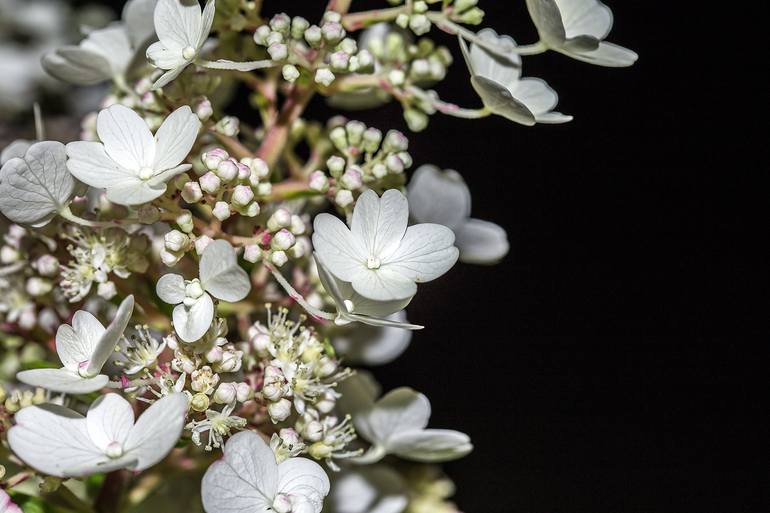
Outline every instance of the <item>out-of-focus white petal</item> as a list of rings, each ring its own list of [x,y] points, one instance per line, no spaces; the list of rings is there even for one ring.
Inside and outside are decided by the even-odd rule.
[[[134,304],[134,299],[133,295],[128,295],[121,303],[112,322],[107,327],[97,344],[92,355],[87,368],[88,375],[94,375],[100,372],[105,363],[114,352],[120,338],[123,334],[127,326],[133,312]]]
[[[75,467],[94,467],[105,457],[89,438],[85,418],[68,409],[53,405],[23,407],[15,416],[16,424],[9,430],[8,439],[10,447],[17,456],[30,466],[46,474],[59,477],[72,477],[71,469]]]
[[[380,365],[388,363],[394,360],[404,352],[409,345],[412,335],[410,331],[393,327],[384,327],[362,326],[341,335],[334,337],[333,341],[336,351],[345,357],[346,361],[354,364],[373,365]],[[391,315],[386,319],[402,323],[407,323],[406,311],[402,311]]]
[[[314,248],[318,257],[329,271],[341,280],[351,282],[354,276],[364,269],[367,258],[366,249],[363,242],[354,237],[346,225],[339,219],[329,214],[316,215],[314,222],[314,233],[312,239]]]
[[[109,393],[98,398],[90,407],[86,416],[88,433],[91,440],[101,452],[106,452],[109,444],[118,443],[122,448],[134,424],[134,413],[130,403],[115,393]]]
[[[66,144],[66,151],[69,158],[66,165],[71,174],[85,184],[98,188],[105,188],[123,185],[137,181],[135,172],[121,167],[107,155],[103,144],[97,142],[77,141]]]
[[[125,454],[137,459],[135,470],[141,471],[154,465],[164,458],[177,442],[182,432],[188,407],[188,400],[186,395],[181,393],[176,393],[166,396],[153,403],[139,418],[129,433],[124,446]]]
[[[159,171],[173,168],[179,164],[188,156],[197,137],[201,124],[197,116],[191,111],[190,107],[185,105],[177,109],[166,118],[155,135],[156,145],[155,161],[152,168]]]
[[[120,104],[115,104],[100,111],[97,117],[97,132],[104,145],[107,155],[119,165],[138,174],[142,168],[151,168],[155,155],[155,141],[146,123],[136,112]]]
[[[41,61],[42,66],[48,74],[65,82],[78,85],[94,85],[111,78],[113,70],[109,61],[102,54],[83,49],[77,46],[66,46],[49,52],[44,55]]]
[[[59,369],[35,369],[18,372],[16,376],[18,380],[29,385],[44,388],[51,391],[72,394],[82,394],[94,392],[106,386],[109,380],[108,376],[104,375],[100,375],[90,378],[83,378],[76,373],[66,368]]]
[[[393,435],[387,443],[387,451],[405,459],[427,462],[437,462],[453,460],[463,457],[472,451],[473,447],[468,436],[458,431],[438,429],[426,429],[423,430],[400,432]]]
[[[321,513],[324,497],[329,493],[330,485],[328,477],[320,465],[306,458],[295,457],[285,460],[278,465],[278,475],[277,492],[289,495],[292,499],[293,509],[310,513]]]
[[[181,303],[185,297],[185,283],[184,278],[180,275],[172,273],[168,273],[160,277],[156,285],[156,292],[160,299],[169,304],[175,305]]]
[[[405,196],[395,189],[389,189],[379,198],[373,190],[367,190],[358,198],[353,212],[350,231],[355,239],[363,242],[368,256],[373,255],[385,261],[398,247],[406,230],[408,222],[408,203]]]
[[[384,465],[376,465],[365,467],[360,467],[353,470],[341,472],[333,484],[330,497],[330,505],[335,513],[401,513],[405,508],[408,502],[406,485],[397,472]]]
[[[151,38],[155,36],[154,24],[150,22],[153,18],[157,0],[129,0],[125,5],[121,16],[125,24],[127,33],[131,41],[133,48],[139,48]]]
[[[470,192],[461,175],[453,170],[441,170],[437,167],[432,165],[424,165],[416,170],[409,184],[408,189],[409,210],[414,221],[420,223],[434,223],[443,225],[453,229],[460,225],[470,216],[471,208],[471,197]]]
[[[427,426],[431,411],[430,403],[424,395],[406,387],[402,387],[393,390],[377,401],[369,410],[354,416],[355,427],[360,434],[373,444],[387,446],[391,437],[398,433],[421,430]]]
[[[459,251],[454,245],[455,233],[444,225],[425,223],[409,227],[397,250],[383,265],[382,270],[392,270],[418,283],[430,281],[440,276],[449,270],[456,263]]]
[[[208,293],[204,293],[190,308],[181,303],[174,308],[172,316],[175,330],[182,340],[186,342],[193,342],[201,338],[206,332],[210,326],[214,316],[214,307],[213,302]]]
[[[239,266],[235,250],[226,240],[217,240],[210,243],[204,251],[200,261],[199,271],[202,288],[214,296],[225,301],[234,302],[240,301],[248,295],[251,287],[250,280],[247,273]]]
[[[460,251],[459,260],[465,263],[478,264],[493,264],[502,259],[508,252],[510,247],[505,230],[497,224],[481,220],[471,218],[455,229],[456,244]]]
[[[103,55],[109,63],[112,76],[124,75],[133,57],[133,51],[127,34],[124,27],[120,24],[116,24],[105,28],[92,31],[85,40],[80,43],[80,47],[86,50],[94,53]]]
[[[12,158],[23,158],[25,153],[34,142],[22,139],[17,139],[8,144],[0,153],[0,167]]]
[[[338,390],[342,396],[338,400],[337,405],[341,413],[354,415],[360,412],[366,411],[374,405],[375,401],[381,392],[381,388],[371,373],[365,370],[358,370],[350,377],[339,384]]]

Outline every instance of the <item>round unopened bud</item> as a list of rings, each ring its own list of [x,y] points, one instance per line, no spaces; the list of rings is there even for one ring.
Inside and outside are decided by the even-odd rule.
[[[478,25],[482,23],[484,16],[484,11],[477,7],[469,9],[460,15],[457,19],[462,23],[473,25]]]
[[[329,181],[325,174],[322,171],[318,170],[311,173],[308,185],[312,189],[319,192],[325,192],[329,187]]]
[[[267,39],[272,31],[268,25],[263,25],[258,27],[255,32],[253,37],[256,44],[263,46],[267,46]]]
[[[218,387],[214,394],[212,398],[215,403],[222,404],[226,404],[235,403],[237,396],[237,391],[234,383],[221,383]]]
[[[335,203],[339,206],[343,208],[348,206],[353,203],[354,199],[352,194],[350,190],[342,189],[337,192],[335,196]]]
[[[470,8],[474,7],[478,4],[478,0],[454,0],[454,11],[461,13],[466,10]]]
[[[410,19],[409,15],[405,14],[406,13],[401,13],[396,17],[395,22],[398,26],[405,29],[408,27]]]
[[[182,188],[181,195],[184,201],[188,203],[196,203],[201,200],[203,195],[199,182],[189,181],[184,184]]]
[[[200,188],[204,191],[210,194],[216,194],[219,190],[222,184],[220,178],[213,172],[209,171],[199,178]]]
[[[59,273],[59,262],[54,256],[50,255],[44,255],[35,260],[35,267],[37,271],[40,275],[49,277],[54,276]]]
[[[201,157],[203,163],[208,170],[215,170],[222,161],[229,158],[229,154],[224,150],[220,148],[215,148],[203,153]]]
[[[285,38],[284,37],[280,32],[271,32],[266,39],[266,46],[270,46],[274,44],[276,44],[283,43]]]
[[[168,267],[172,267],[178,263],[182,255],[170,252],[164,248],[159,253],[160,258],[162,263]]]
[[[358,64],[359,70],[366,70],[372,68],[375,62],[374,57],[368,50],[361,50],[356,56]]]
[[[323,17],[323,21],[327,22],[331,22],[340,23],[342,19],[342,15],[336,11],[330,10],[324,13]]]
[[[376,152],[379,148],[380,144],[382,140],[382,132],[375,128],[371,127],[371,128],[366,129],[362,135],[363,143],[363,149],[368,153],[372,153]]]
[[[313,47],[316,48],[320,45],[323,36],[322,33],[321,28],[315,25],[311,25],[308,29],[305,30],[304,35],[305,40]]]
[[[295,242],[295,237],[288,229],[282,229],[276,233],[272,239],[271,243],[271,247],[274,249],[283,251],[287,250],[293,246]]]
[[[355,40],[351,38],[345,38],[339,43],[338,48],[339,51],[342,51],[349,55],[354,55],[357,51],[357,44]]]
[[[233,137],[238,134],[239,130],[239,119],[231,116],[224,116],[215,126],[215,130],[220,133],[228,137]]]
[[[205,248],[214,240],[206,235],[202,235],[196,239],[194,244],[197,255],[202,255]]]
[[[300,235],[304,233],[306,229],[306,225],[300,216],[296,215],[292,215],[290,229],[291,233],[295,235]]]
[[[327,68],[322,68],[317,70],[314,78],[315,82],[323,85],[328,87],[335,80],[335,76],[332,71]]]
[[[409,24],[409,28],[417,35],[422,35],[430,31],[431,27],[431,23],[427,16],[423,14],[416,14],[410,17]]]
[[[392,173],[398,174],[404,172],[404,165],[400,158],[396,155],[390,154],[386,159],[385,164],[388,170]]]
[[[230,207],[228,203],[223,201],[218,201],[212,210],[212,214],[220,221],[224,221],[230,217],[231,213]]]
[[[225,183],[230,182],[235,179],[238,175],[239,168],[238,170],[237,162],[232,159],[228,159],[221,162],[217,167],[215,172],[218,177]]]
[[[430,74],[430,65],[427,59],[417,59],[412,62],[412,65],[410,71],[411,76],[418,79],[426,77]]]
[[[337,71],[344,71],[348,69],[350,57],[348,54],[342,51],[338,51],[330,55],[329,61],[331,68]]]
[[[360,169],[356,166],[352,166],[346,170],[346,171],[340,178],[340,185],[348,189],[353,190],[357,190],[363,186],[362,174]]]
[[[275,383],[269,383],[262,388],[262,394],[264,398],[270,401],[276,401],[280,399],[283,395],[283,390],[281,386]]]
[[[235,383],[236,393],[236,397],[237,401],[242,402],[247,401],[253,397],[253,391],[251,387],[245,382]]]
[[[287,419],[290,416],[292,407],[291,408],[291,403],[287,398],[283,398],[278,401],[270,404],[267,409],[270,416],[273,422],[280,422]]]
[[[269,176],[270,172],[269,168],[266,162],[259,158],[252,158],[248,164],[253,174],[255,174],[258,179],[263,179]]]
[[[346,33],[344,29],[340,23],[336,22],[327,22],[322,25],[321,29],[324,40],[325,40],[331,44],[335,44],[342,40],[345,37]]]
[[[253,263],[255,263],[260,260],[261,256],[261,250],[258,245],[252,244],[245,247],[243,256],[246,261]]]
[[[211,103],[209,99],[205,97],[195,102],[193,109],[196,115],[201,121],[205,121],[209,119],[213,114],[213,108]]]
[[[269,348],[271,343],[269,335],[265,334],[258,334],[251,339],[251,343],[255,350],[259,355],[263,355],[267,354]]]
[[[0,250],[0,263],[7,264],[14,263],[19,260],[21,256],[18,250],[10,246],[3,246]]]
[[[287,33],[291,25],[291,19],[286,13],[280,13],[273,16],[269,23],[272,30],[283,33]]]
[[[177,252],[182,251],[186,249],[190,241],[189,236],[183,233],[178,230],[172,230],[165,234],[164,239],[164,244],[166,248],[170,251]]]
[[[287,59],[288,55],[288,48],[286,44],[280,43],[274,43],[269,46],[267,50],[272,60],[277,61],[283,61]]]
[[[282,75],[285,80],[292,83],[298,79],[300,75],[300,73],[297,67],[291,64],[287,64],[282,67]]]
[[[389,72],[387,76],[388,82],[394,86],[398,87],[402,86],[405,82],[406,76],[403,70],[398,69],[394,69]]]
[[[323,425],[319,422],[314,420],[309,422],[303,427],[302,431],[303,437],[310,441],[315,442],[320,441],[323,436]]]
[[[43,278],[37,277],[32,277],[27,280],[26,285],[26,289],[27,293],[34,297],[42,296],[46,294],[52,290],[53,286],[51,282]]]
[[[375,164],[372,168],[372,173],[376,178],[380,179],[386,176],[388,173],[387,167],[383,164],[381,163],[377,163],[379,164]]]
[[[271,232],[275,232],[283,228],[288,228],[291,224],[291,219],[292,215],[287,209],[283,208],[279,208],[269,218],[267,223],[267,227]]]
[[[251,174],[251,170],[248,165],[241,162],[235,162],[238,169],[238,173],[237,178],[240,180],[248,180]]]
[[[349,145],[347,138],[347,134],[346,130],[342,127],[337,127],[330,131],[329,137],[333,144],[341,151],[343,151],[347,149]]]
[[[224,351],[221,346],[215,346],[205,353],[205,358],[208,363],[217,363],[222,361],[224,355]]]
[[[310,252],[309,249],[308,237],[300,237],[292,247],[287,251],[288,255],[293,258],[297,259],[301,258]]]
[[[192,396],[190,403],[191,408],[195,411],[200,412],[206,411],[209,407],[210,401],[208,397],[205,393],[197,393]]]
[[[288,260],[287,254],[283,251],[273,251],[271,255],[271,262],[278,267],[282,267]]]
[[[366,129],[366,125],[359,121],[352,120],[347,123],[345,127],[349,144],[356,146],[360,145],[362,141],[363,135]]]
[[[389,130],[385,137],[383,148],[387,153],[405,151],[408,149],[408,139],[404,134],[397,130]]]
[[[254,195],[253,191],[251,187],[246,185],[239,185],[234,188],[232,196],[232,203],[237,206],[242,207],[246,206],[254,199]]]
[[[188,233],[192,232],[194,228],[193,216],[189,210],[182,210],[175,220],[177,224],[183,232]]]
[[[414,132],[421,132],[427,128],[429,121],[429,117],[425,113],[418,109],[410,109],[405,110],[403,114],[406,122],[410,130]]]
[[[113,298],[117,293],[117,289],[115,283],[111,282],[100,283],[97,288],[97,294],[104,299],[109,300]]]
[[[222,360],[214,365],[214,369],[218,372],[223,372],[227,373],[232,372],[236,372],[241,369],[242,361],[242,352],[234,350],[226,350],[223,354]]]
[[[309,28],[310,24],[308,20],[300,16],[296,16],[292,19],[290,32],[293,39],[301,39],[305,31]]]

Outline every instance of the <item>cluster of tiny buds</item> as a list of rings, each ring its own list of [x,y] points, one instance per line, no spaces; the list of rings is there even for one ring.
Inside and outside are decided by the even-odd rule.
[[[290,258],[298,259],[308,254],[310,250],[310,242],[306,235],[307,225],[303,217],[292,213],[284,208],[277,208],[268,219],[264,230],[256,236],[256,243],[245,246],[244,253],[244,259],[250,262],[265,261],[270,262],[279,267],[283,266]]]
[[[37,388],[33,390],[14,390],[9,395],[4,387],[0,384],[0,403],[7,412],[12,414],[27,406],[42,404],[48,401],[45,390],[41,388]]]
[[[354,201],[354,191],[360,191],[364,186],[385,178],[389,175],[403,175],[404,171],[412,165],[413,161],[408,151],[408,140],[401,131],[391,130],[383,137],[382,132],[359,121],[349,121],[343,125],[337,126],[330,131],[329,137],[334,146],[343,156],[333,155],[326,162],[329,173],[334,180],[333,189],[324,171],[318,170],[310,175],[309,187],[317,191],[330,194],[339,207],[348,208]]]
[[[298,79],[301,73],[298,66],[305,66],[307,60],[303,57],[311,50],[325,49],[326,53],[325,63],[315,69],[314,78],[315,82],[328,87],[336,78],[335,73],[361,72],[372,70],[375,60],[368,50],[359,51],[356,41],[346,37],[346,32],[342,26],[340,14],[333,11],[326,11],[320,26],[312,25],[304,18],[298,16],[293,18],[284,13],[276,14],[267,25],[260,26],[254,33],[255,44],[266,47],[271,59],[276,62],[283,63],[282,76],[287,82],[293,82]]]

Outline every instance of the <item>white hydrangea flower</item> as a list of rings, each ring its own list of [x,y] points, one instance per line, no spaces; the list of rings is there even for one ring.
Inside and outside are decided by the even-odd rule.
[[[76,178],[93,187],[106,189],[108,199],[115,203],[125,205],[137,205],[153,200],[166,192],[166,182],[191,168],[191,164],[182,164],[196,140],[201,123],[189,106],[180,107],[168,116],[153,136],[146,122],[134,111],[120,104],[116,104],[99,112],[97,119],[97,132],[102,142],[75,141],[66,146],[68,156],[67,167]]]
[[[166,0],[158,0],[154,13],[154,24],[159,40],[151,45],[147,50],[146,54],[149,61],[155,66],[166,71],[153,85],[153,89],[161,88],[172,81],[181,74],[183,70],[197,58],[207,39],[214,19],[215,11],[215,0],[208,0],[202,12],[198,1]]]
[[[204,251],[200,261],[199,278],[187,281],[181,275],[170,273],[162,276],[156,286],[157,295],[166,303],[177,305],[173,311],[174,328],[184,342],[193,342],[201,338],[209,328],[214,316],[214,304],[211,296],[230,302],[236,302],[245,298],[249,293],[251,286],[248,274],[239,266],[235,250],[227,241],[217,240],[210,243]]]
[[[77,183],[67,171],[65,147],[60,142],[44,141],[30,145],[25,151],[23,157],[14,157],[5,162],[0,170],[0,212],[13,222],[35,226],[45,225],[55,216],[68,210],[69,202],[76,193]],[[13,151],[21,151],[20,147]]]
[[[359,435],[372,443],[372,447],[357,460],[362,463],[377,462],[387,454],[392,454],[408,460],[434,462],[453,460],[467,455],[473,448],[469,438],[466,434],[454,430],[436,429],[426,429],[431,412],[430,402],[425,396],[409,388],[403,387],[390,392],[368,407],[353,414],[354,424]]]
[[[408,186],[408,195],[411,217],[416,222],[430,222],[445,225],[455,232],[456,244],[460,251],[459,260],[466,263],[479,264],[494,264],[508,254],[509,244],[505,230],[496,224],[470,217],[471,209],[471,196],[468,187],[460,174],[453,170],[441,170],[431,165],[424,165],[417,169]]]
[[[155,34],[151,24],[147,23],[147,18],[155,7],[156,0],[132,0],[126,4],[123,13],[123,22],[113,24],[108,27],[91,31],[85,39],[76,46],[64,46],[46,54],[41,61],[43,67],[50,75],[69,83],[81,85],[92,85],[108,80],[123,82],[126,74],[134,59],[137,49]]]
[[[17,379],[26,384],[45,388],[53,391],[74,394],[90,393],[102,388],[108,383],[109,377],[99,372],[112,354],[132,315],[135,299],[130,295],[123,300],[117,311],[113,320],[106,328],[90,313],[82,310],[76,312],[73,317],[72,326],[63,323],[58,329],[56,336],[56,347],[57,353],[64,367],[57,369],[35,369],[22,371],[17,374]]]
[[[164,458],[177,442],[182,431],[188,407],[188,400],[186,394],[173,394],[160,399],[150,406],[135,422],[132,405],[118,394],[111,393],[101,397],[91,405],[85,418],[73,410],[51,404],[24,408],[15,415],[16,425],[9,430],[8,439],[10,447],[19,458],[32,467],[46,474],[62,478],[79,477],[121,469],[141,471],[154,465]]]
[[[12,501],[10,497],[4,490],[0,490],[0,513],[23,513],[20,507],[14,503]]]
[[[408,203],[406,198],[399,190],[389,189],[379,198],[375,192],[368,190],[359,197],[354,209],[350,230],[341,220],[330,214],[319,214],[314,221],[313,244],[320,263],[333,275],[341,281],[350,283],[355,292],[366,298],[378,301],[405,300],[414,296],[417,290],[416,284],[436,279],[450,269],[457,260],[458,251],[454,244],[454,233],[446,227],[434,224],[421,224],[408,227]]]
[[[541,43],[551,49],[578,60],[602,66],[613,67],[624,67],[632,65],[639,56],[632,50],[604,41],[613,26],[612,11],[599,0],[526,0],[527,6],[541,39]]]
[[[408,502],[406,485],[398,473],[389,467],[382,465],[367,466],[341,472],[334,481],[329,498],[329,504],[333,513],[401,513],[406,507]]]
[[[408,347],[412,337],[411,331],[394,327],[366,325],[357,327],[353,330],[341,334],[333,338],[333,344],[336,351],[344,357],[345,361],[352,364],[373,365],[382,365],[397,359]],[[408,324],[406,312],[402,310],[388,316],[385,320]]]
[[[224,448],[224,458],[213,463],[204,475],[202,483],[202,494],[203,506],[207,513],[252,513],[271,510],[277,513],[320,513],[323,507],[323,501],[330,489],[329,479],[320,465],[306,458],[289,458],[278,464],[272,450],[258,434],[251,432],[242,432],[230,437]]]
[[[525,126],[531,126],[537,123],[564,123],[572,120],[572,117],[552,110],[558,102],[558,95],[545,81],[535,78],[521,78],[521,57],[511,51],[505,58],[473,43],[469,51],[464,39],[460,37],[459,41],[463,56],[470,72],[472,85],[481,98],[486,108],[493,113]],[[496,47],[514,49],[517,45],[510,36],[498,36],[493,29],[484,29],[478,33],[478,38]]]

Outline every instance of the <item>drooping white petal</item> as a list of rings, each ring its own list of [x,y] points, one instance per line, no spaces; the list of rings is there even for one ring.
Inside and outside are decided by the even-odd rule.
[[[458,431],[439,429],[424,429],[426,430],[407,431],[396,433],[387,441],[387,449],[389,453],[394,454],[405,459],[427,462],[437,462],[453,460],[463,457],[472,451],[473,447],[468,436]]]
[[[404,510],[408,502],[406,485],[397,472],[384,465],[373,465],[375,466],[362,467],[340,473],[338,478],[334,481],[330,496],[330,504],[334,513],[399,513]]]
[[[110,65],[111,77],[124,75],[134,55],[130,41],[124,27],[120,24],[116,24],[105,28],[92,31],[85,40],[80,43],[80,47],[84,50],[103,55]]]
[[[203,478],[201,490],[203,505],[207,513],[258,513],[271,509],[278,485],[278,469],[273,452],[256,433],[244,431],[231,436],[224,448],[224,458],[213,463],[207,470]]]
[[[564,115],[560,113],[550,111],[555,107],[558,102],[558,95],[545,81],[535,78],[523,78],[516,86],[514,93],[517,99],[526,106],[535,117],[536,121],[542,123],[563,123],[573,120],[572,116]]]
[[[185,419],[188,409],[188,400],[186,395],[182,393],[173,393],[158,400],[142,413],[136,423],[130,431],[124,445],[125,454],[137,460],[135,470],[140,471],[150,467],[162,460],[173,449],[181,434],[185,423]]]
[[[453,245],[455,237],[452,230],[442,225],[427,223],[410,226],[397,250],[383,265],[382,270],[391,270],[418,283],[430,281],[440,276],[449,270],[457,261],[459,250]]]
[[[409,345],[412,335],[410,331],[392,327],[384,327],[362,326],[333,338],[333,342],[336,351],[345,357],[345,360],[353,364],[374,365],[380,365],[388,363],[394,360],[404,352]],[[404,310],[390,316],[386,319],[402,323],[407,323],[406,312]]]
[[[234,302],[240,301],[248,295],[251,287],[249,276],[239,265],[235,251],[231,245],[225,240],[217,240],[210,243],[204,251],[200,261],[199,271],[202,288],[214,296],[225,301]]]
[[[507,254],[510,248],[505,230],[497,224],[481,220],[471,218],[455,229],[456,244],[460,251],[459,260],[465,263],[478,264],[492,264],[497,262]]]
[[[354,290],[363,297],[376,301],[391,301],[411,298],[416,294],[417,288],[415,281],[403,273],[404,268],[382,264],[378,269],[368,269],[363,267],[352,277],[351,284]],[[390,258],[397,258],[393,254]]]
[[[67,167],[72,175],[87,185],[98,188],[106,188],[124,185],[138,182],[135,172],[124,168],[119,165],[107,155],[103,144],[96,142],[77,141],[66,144],[66,151],[68,156]]]
[[[86,416],[88,433],[91,441],[105,454],[111,444],[116,443],[123,446],[134,424],[134,413],[130,403],[115,393],[109,393],[98,398],[90,407]]]
[[[160,299],[169,304],[175,305],[181,303],[185,297],[185,283],[184,278],[180,275],[172,273],[168,273],[160,277],[156,285],[156,292]]]
[[[408,222],[408,203],[405,196],[395,189],[389,189],[380,197],[372,190],[365,191],[357,200],[352,217],[350,230],[354,238],[363,242],[367,252],[366,257],[373,256],[383,260],[387,259],[398,247],[406,230]]]
[[[150,38],[155,36],[154,24],[150,22],[153,18],[157,0],[129,0],[124,7],[121,17],[125,23],[127,33],[131,41],[133,48],[138,48],[148,41]]]
[[[94,392],[106,386],[109,380],[108,376],[104,375],[100,375],[90,378],[84,378],[78,375],[77,373],[65,368],[59,369],[35,369],[18,372],[16,378],[20,381],[29,385],[44,388],[51,391],[72,394],[82,394]]]
[[[470,192],[461,175],[452,169],[443,171],[432,165],[424,165],[416,170],[408,186],[408,197],[410,214],[414,221],[421,223],[436,223],[454,229],[464,223],[470,215],[471,209],[471,197]]]
[[[166,118],[155,135],[156,147],[155,160],[152,167],[158,171],[171,169],[178,165],[188,156],[197,137],[201,122],[189,107],[185,105],[177,109]]]
[[[334,216],[324,213],[316,216],[314,222],[314,232],[312,240],[315,251],[322,263],[330,272],[343,281],[351,282],[354,276],[364,269],[367,258],[366,249],[362,241],[356,238],[342,221]]]
[[[202,48],[207,39],[213,23],[216,11],[215,0],[207,0],[202,13],[199,33],[196,46],[198,49]]]
[[[104,459],[104,454],[90,441],[85,418],[70,410],[56,405],[43,405],[24,408],[15,414],[16,425],[9,430],[8,439],[10,447],[17,456],[30,466],[46,474],[59,477],[72,477],[72,469],[76,467],[92,467]]]
[[[563,21],[559,8],[555,0],[526,0],[528,10],[542,40],[549,45],[553,45],[560,46],[566,37]]]
[[[93,85],[112,78],[112,66],[104,55],[75,46],[66,46],[46,53],[41,60],[42,66],[48,74],[62,81],[78,85]]]
[[[128,295],[121,303],[112,322],[107,327],[103,334],[96,345],[87,368],[87,372],[89,376],[99,373],[106,362],[113,353],[120,337],[122,336],[127,326],[133,312],[134,304],[134,299],[133,295]]]
[[[287,494],[291,497],[293,510],[305,513],[320,513],[323,507],[323,501],[330,489],[330,483],[328,477],[320,465],[308,459],[296,457],[285,460],[278,465],[278,474],[277,493]]]
[[[158,0],[154,13],[154,26],[159,39],[165,46],[182,48],[189,46],[197,49],[198,41],[201,31],[201,9],[198,1],[168,0]]]
[[[17,223],[35,225],[45,224],[68,204],[75,192],[76,184],[66,167],[66,154],[64,144],[52,141],[44,141],[30,145],[23,158],[15,158],[8,161],[0,169],[0,211],[10,220]]]
[[[123,183],[112,186],[106,190],[106,195],[109,200],[114,203],[124,205],[139,205],[153,200],[164,194],[167,188],[166,183],[158,183],[142,180],[137,177],[133,177],[128,179]]]
[[[204,293],[190,308],[181,303],[174,308],[172,316],[175,330],[182,340],[186,342],[193,342],[201,338],[206,332],[210,326],[214,316],[214,306],[211,297],[208,293]]]
[[[583,35],[591,36],[599,40],[604,39],[609,33],[613,24],[613,18],[612,11],[605,5],[599,1],[595,0],[554,0],[560,12],[565,32],[566,38],[571,38]]]
[[[521,57],[514,52],[517,46],[514,39],[506,35],[498,35],[493,29],[485,28],[476,35],[483,41],[490,43],[499,48],[510,49],[505,58],[474,43],[470,48],[469,59],[475,74],[488,78],[504,86],[508,86],[518,81],[521,76]]]
[[[369,410],[354,416],[355,427],[362,436],[373,444],[387,446],[389,439],[397,433],[421,430],[427,426],[431,411],[430,403],[424,395],[406,387],[401,387],[390,392],[377,401]]]
[[[631,50],[609,42],[601,41],[596,50],[583,52],[570,52],[569,55],[573,58],[593,64],[608,67],[625,67],[630,66],[635,63],[638,58],[638,54]]]
[[[135,171],[137,175],[142,168],[151,168],[155,155],[155,141],[146,123],[136,112],[120,104],[115,104],[105,109],[101,110],[97,117],[97,132],[104,145],[107,155],[119,165],[128,170]]]
[[[153,86],[153,88],[159,88],[168,83],[181,73],[188,62],[182,55],[182,47],[169,47],[166,43],[158,41],[150,45],[146,52],[146,56],[153,65],[164,70],[171,70],[164,74]]]
[[[79,310],[73,315],[72,326],[65,324],[59,326],[56,336],[56,347],[57,353],[63,365],[72,371],[77,373],[81,365],[86,365],[90,361],[99,341],[105,332],[105,328],[90,312]]]

